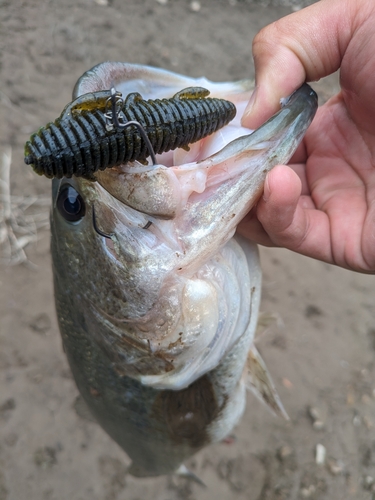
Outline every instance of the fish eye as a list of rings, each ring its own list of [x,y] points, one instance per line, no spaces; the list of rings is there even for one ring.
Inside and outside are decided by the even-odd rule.
[[[86,211],[84,201],[81,195],[69,184],[62,185],[62,187],[58,195],[57,202],[56,204],[60,214],[66,220],[70,222],[77,222],[81,220],[84,216]]]

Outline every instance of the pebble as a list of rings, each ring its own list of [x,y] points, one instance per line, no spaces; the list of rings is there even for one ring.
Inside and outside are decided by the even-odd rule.
[[[345,468],[343,462],[339,460],[330,460],[327,465],[328,467],[329,472],[334,476],[340,475],[343,474]]]
[[[370,430],[374,428],[374,424],[371,418],[366,415],[366,416],[363,417],[363,421],[367,429]]]
[[[369,404],[371,403],[371,399],[369,395],[365,394],[363,394],[361,399],[364,404]]]
[[[361,417],[359,415],[355,415],[353,419],[353,424],[355,427],[359,427],[361,424]]]
[[[311,498],[314,494],[316,490],[315,486],[313,485],[311,485],[307,488],[302,488],[300,492],[302,498]]]
[[[353,406],[355,402],[355,396],[353,391],[351,390],[349,390],[347,394],[347,405],[349,406]]]
[[[0,407],[0,412],[6,412],[6,411],[15,409],[16,405],[14,398],[8,398]]]
[[[318,420],[320,420],[320,414],[319,410],[315,407],[308,406],[308,414],[310,417],[314,422]]]
[[[37,466],[43,468],[41,469],[45,469],[48,468],[57,463],[56,455],[56,451],[53,447],[45,446],[45,447],[37,449],[34,454],[34,462]]]
[[[200,2],[195,0],[190,3],[190,7],[193,12],[199,12],[201,9],[201,4]]]
[[[33,373],[32,372],[29,376],[30,379],[37,384],[39,384],[43,379],[43,375],[41,373],[37,372]]]
[[[316,447],[316,453],[315,458],[317,466],[318,465],[324,465],[326,457],[326,448],[321,444],[317,444]]]
[[[51,321],[49,317],[46,313],[42,313],[33,318],[29,325],[31,329],[37,333],[44,334],[46,334],[51,327]]]
[[[291,447],[287,445],[283,445],[285,446],[280,447],[277,453],[277,455],[281,461],[283,461],[288,458],[292,455],[293,451]]]
[[[324,423],[322,419],[321,418],[321,413],[318,408],[310,406],[307,408],[308,415],[311,419],[313,423],[313,428],[316,430],[322,430],[324,427]]]
[[[288,389],[291,389],[293,386],[292,382],[288,379],[284,377],[282,380],[282,384]]]
[[[324,422],[320,420],[316,420],[313,424],[313,428],[316,430],[322,430],[324,427]]]
[[[374,486],[374,482],[375,482],[373,477],[369,475],[368,475],[363,478],[363,485],[364,489],[368,490],[372,489],[373,484]]]

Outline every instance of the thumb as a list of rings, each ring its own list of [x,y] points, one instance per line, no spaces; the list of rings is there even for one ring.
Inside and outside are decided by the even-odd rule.
[[[280,99],[289,95],[306,81],[312,81],[317,80],[332,73],[338,69],[354,28],[355,8],[359,8],[360,0],[322,0],[310,6],[283,18],[262,29],[253,40],[253,53],[256,77],[256,88],[244,113],[242,120],[242,125],[255,129],[280,108]]]

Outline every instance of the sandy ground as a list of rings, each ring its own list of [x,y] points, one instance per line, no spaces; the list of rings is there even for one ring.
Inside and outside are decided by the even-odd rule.
[[[264,277],[262,310],[278,315],[280,325],[273,327],[259,339],[258,346],[269,367],[291,420],[286,422],[274,417],[250,393],[245,415],[230,441],[206,448],[187,464],[206,483],[207,489],[185,480],[165,477],[139,480],[126,475],[127,457],[95,423],[82,416],[77,392],[62,350],[54,311],[48,230],[39,232],[40,240],[27,248],[27,254],[34,267],[2,265],[0,299],[0,500],[132,500],[223,499],[274,500],[321,499],[372,499],[371,478],[375,478],[375,345],[374,278],[345,271],[278,249],[261,249]],[[189,1],[115,0],[109,3],[91,0],[0,0],[1,97],[0,150],[12,147],[11,187],[12,195],[49,197],[50,181],[38,177],[23,165],[23,145],[32,131],[58,116],[66,103],[70,101],[72,88],[78,77],[91,66],[105,60],[118,60],[154,65],[194,76],[204,75],[212,80],[233,80],[253,76],[250,52],[252,38],[261,27],[289,12],[303,2],[201,0],[200,11],[194,12]],[[316,85],[323,103],[337,88],[337,77]],[[319,467],[315,462],[315,451],[318,443],[326,448],[326,464]],[[36,207],[36,211],[49,211],[46,207]]]

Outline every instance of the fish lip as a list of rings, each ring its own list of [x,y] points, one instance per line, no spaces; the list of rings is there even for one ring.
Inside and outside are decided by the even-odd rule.
[[[307,101],[316,102],[318,101],[318,96],[316,92],[306,83],[305,82],[302,86],[297,89],[289,96],[283,99],[281,99],[281,103],[282,107],[287,106],[285,105],[290,105],[296,100],[301,98],[305,98]]]
[[[288,130],[288,135],[290,135],[299,127],[303,127],[303,134],[297,134],[298,136],[303,135],[315,116],[316,111],[318,107],[318,97],[315,91],[305,82],[302,86],[297,89],[289,96],[281,101],[282,108],[257,129],[253,133],[253,140],[257,139],[262,133],[266,137],[272,138],[287,130],[293,125],[292,131]]]

